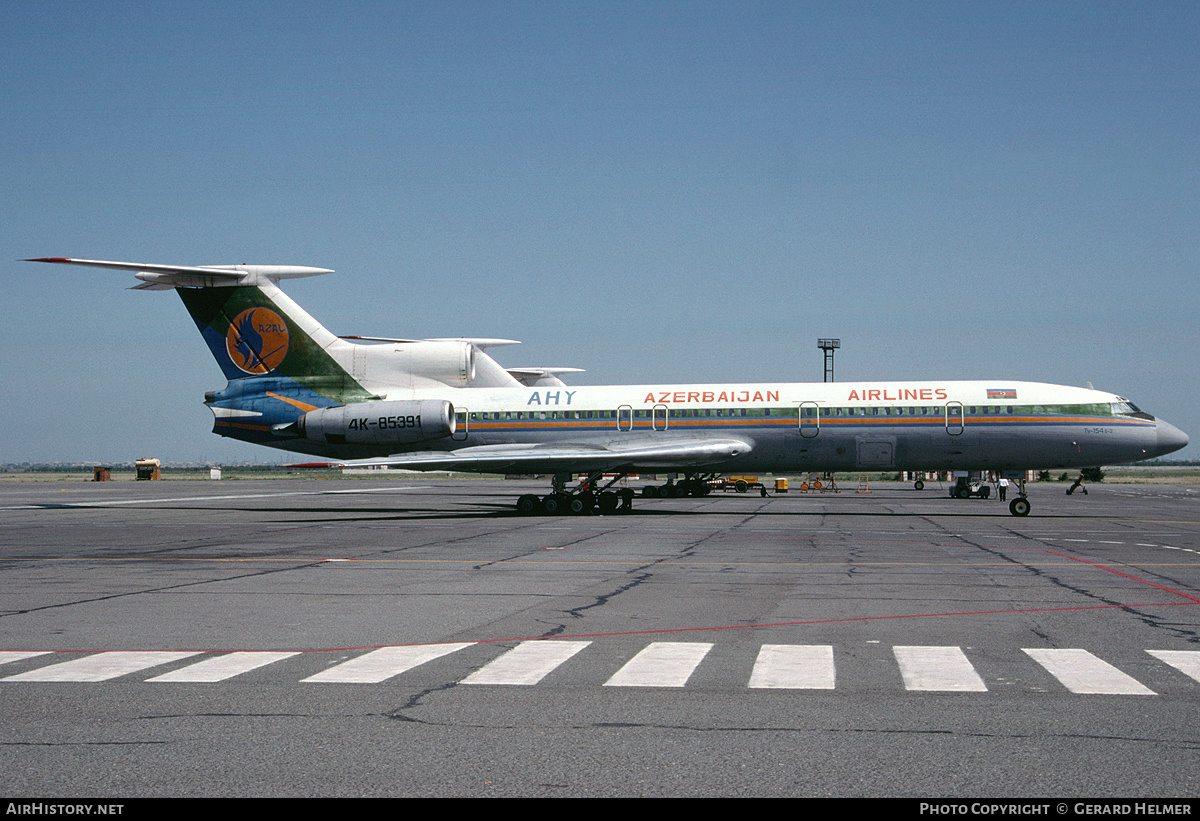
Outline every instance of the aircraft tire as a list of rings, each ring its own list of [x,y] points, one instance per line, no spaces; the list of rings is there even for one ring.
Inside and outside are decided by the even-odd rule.
[[[616,493],[611,491],[605,491],[600,494],[598,502],[598,506],[600,514],[610,514],[616,510],[619,502],[619,499]]]
[[[530,515],[538,511],[541,505],[537,496],[531,494],[527,494],[519,497],[516,504],[516,508],[519,513],[523,515]]]
[[[567,512],[573,515],[577,515],[586,512],[588,508],[582,496],[577,495],[569,498],[566,507]]]
[[[1015,516],[1021,517],[1029,515],[1031,506],[1027,498],[1018,497],[1012,500],[1009,505],[1010,513]]]
[[[562,499],[556,494],[550,494],[542,499],[542,510],[547,514],[554,515],[562,512]]]
[[[657,486],[652,486],[648,485],[642,487],[641,494],[643,498],[657,498],[659,494],[659,490]]]

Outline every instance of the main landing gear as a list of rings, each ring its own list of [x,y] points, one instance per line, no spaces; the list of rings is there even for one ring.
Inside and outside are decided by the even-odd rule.
[[[587,514],[594,510],[602,514],[631,512],[635,492],[632,488],[608,489],[627,476],[622,472],[600,488],[599,483],[603,477],[602,472],[592,472],[575,489],[566,488],[571,474],[556,474],[553,479],[553,492],[543,497],[532,494],[523,495],[517,500],[516,510],[523,515],[544,514]],[[650,485],[641,488],[642,498],[669,498],[700,497],[709,495],[713,489],[708,481],[716,475],[687,474],[683,480],[677,482],[672,480],[661,486]]]
[[[517,500],[516,509],[520,514],[529,515],[540,513],[551,514],[586,514],[595,510],[602,514],[625,513],[631,511],[634,492],[631,488],[608,489],[625,477],[624,473],[619,474],[601,488],[597,486],[603,475],[598,471],[590,474],[574,490],[566,487],[569,475],[554,475],[552,493],[540,498],[533,494],[524,494]]]

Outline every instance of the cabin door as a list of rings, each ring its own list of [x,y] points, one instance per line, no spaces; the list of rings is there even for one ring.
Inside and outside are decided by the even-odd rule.
[[[945,425],[947,433],[951,435],[961,435],[964,430],[964,412],[963,405],[958,402],[950,402],[946,404],[945,415]]]
[[[799,431],[801,436],[807,438],[813,438],[818,435],[820,428],[820,414],[819,407],[813,402],[803,402],[799,408]]]

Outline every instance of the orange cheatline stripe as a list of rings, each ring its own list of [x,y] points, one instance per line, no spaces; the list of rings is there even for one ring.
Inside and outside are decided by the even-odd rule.
[[[309,404],[296,399],[286,397],[270,392],[266,392],[266,395],[289,404],[305,412],[312,411],[320,408],[314,405]]]

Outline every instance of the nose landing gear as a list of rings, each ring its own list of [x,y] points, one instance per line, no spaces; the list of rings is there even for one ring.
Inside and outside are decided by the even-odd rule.
[[[1014,516],[1023,517],[1028,515],[1032,506],[1028,500],[1025,486],[1026,482],[1023,477],[1016,480],[1018,497],[1013,499],[1009,504],[1010,513]]]

